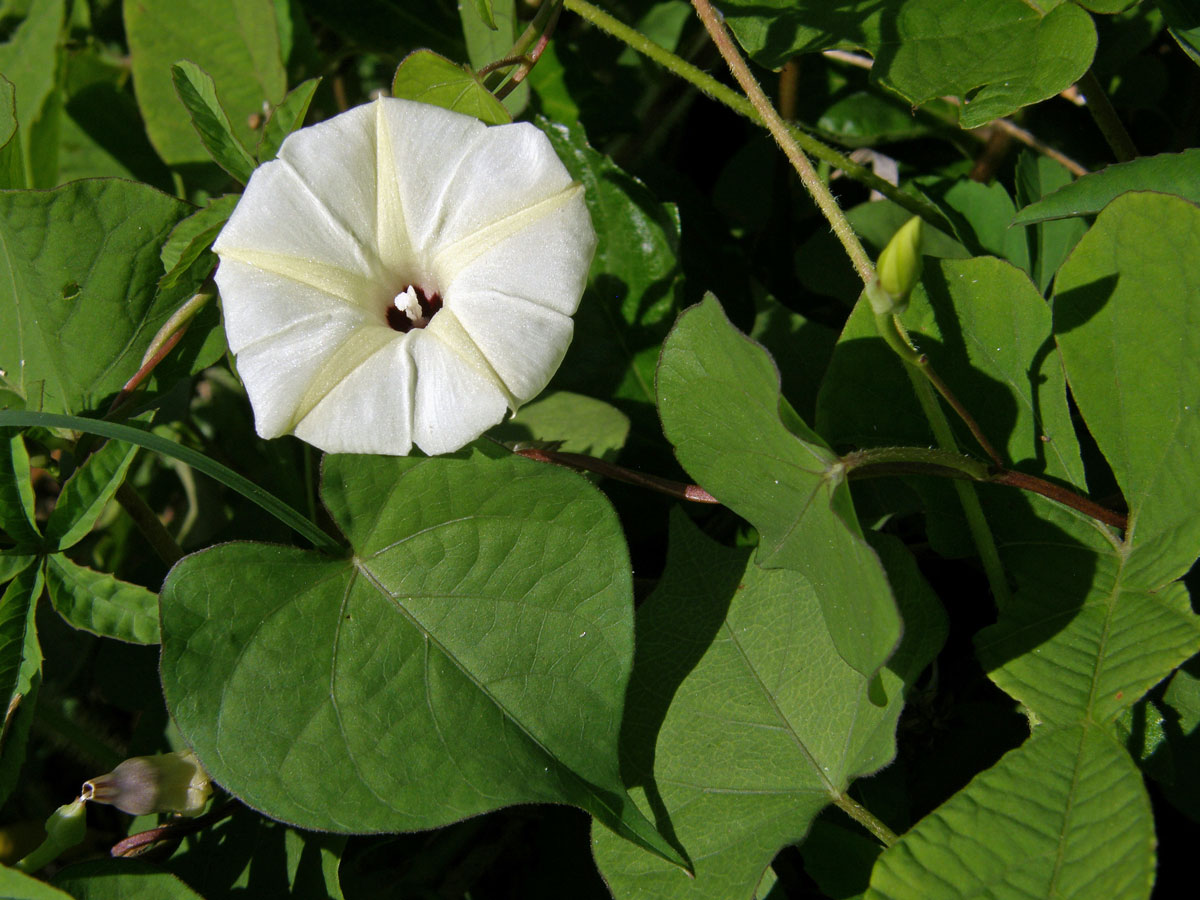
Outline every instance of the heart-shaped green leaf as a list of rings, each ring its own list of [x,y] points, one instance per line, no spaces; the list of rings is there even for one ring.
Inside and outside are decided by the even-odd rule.
[[[615,514],[600,494],[579,476],[508,455],[491,459],[477,452],[469,458],[326,457],[321,495],[353,549],[347,558],[260,544],[229,544],[192,555],[172,569],[162,593],[164,691],[172,715],[214,779],[252,806],[306,828],[356,832],[426,829],[516,802],[568,802],[582,807],[619,833],[672,858],[680,858],[629,801],[618,773],[617,741],[633,650],[631,580],[628,557]]]
[[[473,72],[430,50],[416,50],[402,61],[395,74],[392,87],[394,97],[427,103],[475,117],[490,125],[512,122],[512,116]]]

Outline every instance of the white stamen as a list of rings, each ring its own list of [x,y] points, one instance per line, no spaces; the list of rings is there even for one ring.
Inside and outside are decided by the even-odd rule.
[[[394,305],[408,317],[415,327],[425,327],[427,321],[420,306],[417,294],[414,286],[411,285],[404,291],[394,297]]]

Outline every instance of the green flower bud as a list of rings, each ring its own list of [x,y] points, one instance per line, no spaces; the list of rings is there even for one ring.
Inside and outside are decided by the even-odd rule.
[[[90,780],[83,785],[82,799],[112,805],[131,815],[172,812],[192,817],[201,813],[211,793],[211,782],[191,750],[128,759],[121,763],[110,773]]]
[[[17,863],[15,867],[22,872],[34,873],[56,859],[64,851],[81,843],[86,835],[86,816],[83,797],[57,808],[45,822],[46,839],[40,846]]]
[[[86,817],[83,798],[77,799],[56,809],[46,821],[45,828],[48,838],[64,849],[74,846],[82,842],[86,832]]]
[[[891,309],[879,309],[876,296],[868,295],[876,314],[899,313],[906,307],[909,296],[919,281],[922,267],[922,257],[920,251],[923,224],[919,217],[913,217],[898,230],[880,255],[876,267],[876,283],[886,297],[891,297]],[[882,306],[885,297],[881,295],[878,300]]]

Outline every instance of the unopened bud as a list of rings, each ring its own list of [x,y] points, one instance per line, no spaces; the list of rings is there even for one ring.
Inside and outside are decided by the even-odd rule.
[[[57,808],[45,822],[46,838],[38,848],[16,863],[16,868],[22,871],[31,873],[37,871],[56,859],[62,852],[81,843],[86,835],[86,814],[82,797]]]
[[[83,800],[108,804],[132,815],[172,812],[192,817],[201,813],[211,793],[211,782],[191,750],[128,759],[118,765],[112,772],[84,783],[82,795]]]
[[[868,297],[876,314],[899,313],[906,307],[909,296],[920,280],[922,265],[921,246],[923,225],[920,217],[913,217],[895,233],[879,257],[876,268],[875,292],[868,290]]]

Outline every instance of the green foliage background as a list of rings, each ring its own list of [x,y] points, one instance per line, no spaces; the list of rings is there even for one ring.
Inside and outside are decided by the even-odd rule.
[[[998,898],[1179,896],[1200,820],[1200,621],[1193,596],[1200,527],[1200,15],[1180,0],[716,0],[734,38],[873,258],[913,213],[924,219],[924,273],[899,321],[999,456],[886,343],[846,253],[732,81],[685,0],[568,0],[527,78],[501,67],[539,6],[512,0],[5,0],[0,6],[0,477],[0,893],[9,898],[232,897]],[[451,108],[496,124],[524,118],[540,127],[585,193],[599,242],[568,356],[545,394],[477,443],[442,458],[322,457],[295,439],[259,440],[211,298],[212,245],[250,175],[295,130],[368,100],[376,90]],[[38,872],[13,867],[40,842],[39,823],[122,758],[190,747],[218,787],[208,815],[196,820],[137,818],[91,804],[87,840]],[[107,858],[110,846],[162,824],[165,836],[139,860]],[[513,454],[527,449],[594,456],[587,475]],[[1125,519],[1107,524],[1069,497],[1086,497]]]

